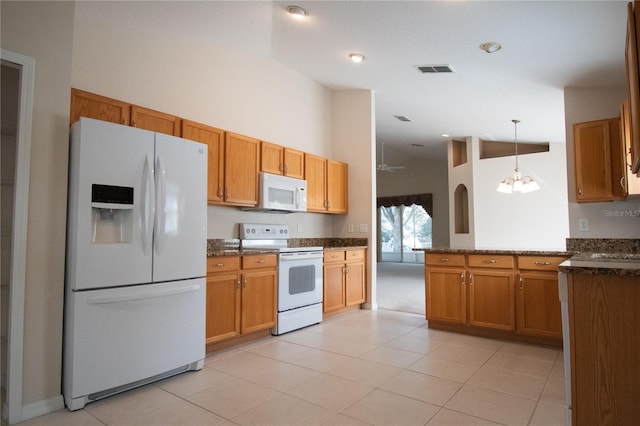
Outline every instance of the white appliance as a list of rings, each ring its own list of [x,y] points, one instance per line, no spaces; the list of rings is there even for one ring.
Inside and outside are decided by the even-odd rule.
[[[241,247],[245,249],[258,248],[279,249],[278,274],[278,285],[277,322],[272,334],[277,335],[322,322],[323,280],[323,247],[288,247],[288,229],[287,225],[261,224],[240,224]]]
[[[569,319],[568,286],[568,276],[566,272],[559,272],[558,279],[559,299],[561,303],[561,317],[562,325],[563,347],[565,382],[565,389],[567,408],[567,425],[572,425],[572,419],[571,368],[570,328]]]
[[[205,318],[207,146],[171,136],[81,117],[72,127],[70,148],[65,298],[63,389],[65,403],[70,410],[82,409],[86,403],[184,371],[202,369],[205,355]]]
[[[244,210],[269,212],[278,213],[307,212],[307,184],[306,180],[298,179],[284,176],[261,172],[259,176],[259,202],[257,207],[245,208]]]

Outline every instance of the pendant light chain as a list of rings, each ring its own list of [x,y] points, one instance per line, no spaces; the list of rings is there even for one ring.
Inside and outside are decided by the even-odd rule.
[[[517,172],[519,171],[518,158],[518,141],[517,128],[517,124],[521,121],[513,118],[512,122],[514,123],[515,143],[515,161],[516,165],[515,170]]]

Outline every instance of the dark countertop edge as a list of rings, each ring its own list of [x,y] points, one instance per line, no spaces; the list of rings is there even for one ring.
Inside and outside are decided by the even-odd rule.
[[[224,250],[215,250],[207,252],[207,257],[236,256],[246,255],[267,254],[277,254],[280,252],[276,249],[228,249]],[[350,246],[346,247],[326,247],[322,248],[326,251],[333,250],[345,250],[360,249],[364,249],[369,248],[366,246]]]
[[[592,252],[579,253],[568,259],[559,265],[559,272],[570,272],[595,274],[616,275],[635,275],[640,276],[640,261],[628,260],[630,261],[611,259],[596,259],[592,258]],[[624,258],[624,254],[621,254],[622,258]]]
[[[446,253],[453,254],[457,253],[462,254],[493,254],[516,255],[532,255],[555,256],[572,256],[577,253],[573,252],[552,250],[547,250],[539,249],[541,250],[525,249],[487,249],[465,248],[413,248],[412,251],[423,251],[426,253],[432,252],[433,253]]]

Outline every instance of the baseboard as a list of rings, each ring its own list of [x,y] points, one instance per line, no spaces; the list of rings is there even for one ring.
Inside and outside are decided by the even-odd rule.
[[[23,406],[22,411],[22,421],[24,421],[47,414],[57,411],[64,408],[64,400],[61,394],[54,397],[44,400],[39,401],[29,404]]]

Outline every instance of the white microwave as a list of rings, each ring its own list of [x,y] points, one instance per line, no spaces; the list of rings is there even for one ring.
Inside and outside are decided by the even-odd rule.
[[[276,212],[307,212],[307,183],[305,180],[261,172],[259,178],[259,202],[257,210]]]

